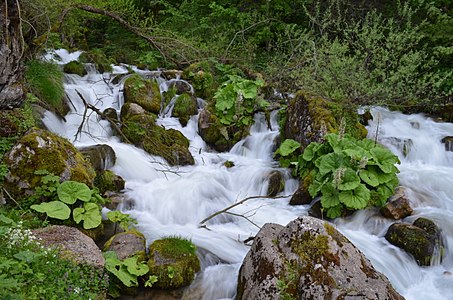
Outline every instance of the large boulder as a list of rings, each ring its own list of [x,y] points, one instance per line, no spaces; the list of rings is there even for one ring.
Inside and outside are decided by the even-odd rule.
[[[60,254],[61,256],[72,260],[79,264],[93,266],[101,269],[104,267],[105,261],[101,251],[92,239],[75,228],[66,226],[56,225],[33,230],[34,235],[41,240],[40,241],[45,247],[54,247],[60,250]]]
[[[172,116],[179,118],[180,123],[184,126],[186,126],[188,121],[192,115],[196,115],[198,111],[197,106],[197,101],[195,97],[187,93],[183,93],[177,97],[175,101],[174,106],[172,113]]]
[[[139,105],[149,112],[157,114],[160,112],[161,105],[162,99],[160,92],[159,86],[156,80],[150,80],[142,78],[137,73],[127,78],[124,84],[124,97],[126,103],[135,103]]]
[[[13,197],[18,200],[23,199],[23,197],[33,195],[35,188],[41,184],[41,176],[34,173],[38,170],[45,170],[55,175],[59,176],[61,181],[72,180],[84,183],[92,187],[95,173],[91,165],[73,145],[67,140],[48,131],[40,129],[30,129],[13,147],[4,157],[4,161],[9,170],[4,182],[4,186]]]
[[[432,260],[434,255],[438,255],[443,251],[438,251],[442,247],[440,231],[433,221],[423,218],[418,218],[413,224],[401,223],[395,223],[390,226],[385,236],[386,240],[392,244],[402,249],[413,256],[418,264],[424,266],[429,266]]]
[[[109,239],[105,244],[102,251],[114,251],[119,259],[122,260],[134,256],[138,257],[139,261],[146,261],[147,256],[146,253],[146,240],[144,236],[139,232],[135,230],[128,231],[116,234]]]
[[[286,227],[275,224],[265,224],[256,237],[252,246],[241,266],[238,283],[237,299],[341,299],[404,299],[393,288],[386,277],[377,271],[359,250],[337,230],[327,223],[315,218],[304,216],[289,223]]]
[[[194,280],[195,275],[200,269],[200,263],[196,253],[196,248],[190,241],[176,237],[170,237],[154,241],[149,248],[149,258],[148,265],[150,270],[149,274],[157,276],[157,282],[152,286],[163,289],[174,289],[187,286]]]

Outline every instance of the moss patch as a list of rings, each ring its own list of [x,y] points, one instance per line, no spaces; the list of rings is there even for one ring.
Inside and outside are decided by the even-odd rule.
[[[158,280],[154,286],[164,289],[173,289],[189,285],[193,280],[196,272],[200,271],[200,264],[196,254],[196,248],[190,241],[180,238],[174,237],[170,237],[155,241],[155,242],[150,245],[149,252],[150,260],[149,258],[148,264],[150,271],[150,275],[154,275],[158,277]]]
[[[81,62],[75,61],[71,61],[64,66],[63,71],[66,73],[70,74],[74,74],[78,75],[82,77],[86,75],[87,73],[84,66]]]
[[[172,115],[175,117],[179,118],[180,121],[183,126],[186,126],[188,121],[192,115],[193,115],[197,114],[198,110],[197,109],[197,103],[196,98],[186,93],[184,93],[179,96],[176,100],[173,111]]]
[[[149,112],[157,114],[160,112],[161,104],[162,99],[157,81],[153,80],[148,80],[141,77],[137,74],[135,74],[126,79],[124,86],[124,92],[125,102],[130,102],[135,103],[139,105]]]

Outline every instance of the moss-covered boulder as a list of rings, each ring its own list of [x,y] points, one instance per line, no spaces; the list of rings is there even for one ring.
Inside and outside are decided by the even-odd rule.
[[[160,91],[159,86],[156,80],[151,80],[143,78],[137,74],[135,74],[126,79],[124,86],[124,97],[126,103],[135,103],[139,105],[149,112],[157,114],[160,112],[161,107],[162,97]]]
[[[133,116],[142,115],[146,114],[146,110],[142,107],[139,105],[135,103],[125,103],[121,108],[120,116],[121,120],[123,120],[124,121]]]
[[[38,170],[45,170],[60,177],[61,181],[72,180],[84,183],[92,187],[95,173],[91,165],[73,145],[67,140],[48,131],[40,129],[30,129],[14,146],[5,156],[4,161],[10,170],[5,179],[4,186],[13,197],[17,200],[23,199],[23,196],[33,195],[36,187],[40,185],[41,181],[41,176],[34,173]]]
[[[193,64],[184,70],[183,74],[183,78],[189,81],[193,86],[195,91],[195,95],[202,98],[207,100],[213,98],[215,91],[219,85],[216,81],[214,76],[211,70],[211,66],[206,63],[196,63],[198,64]]]
[[[376,271],[364,255],[345,237],[331,225],[321,220],[305,216],[290,222],[286,227],[271,223],[265,224],[255,238],[252,246],[245,258],[240,269],[236,299],[258,299],[262,300],[281,299],[390,299],[400,300],[405,299],[397,293],[384,275]]]
[[[108,72],[112,71],[112,67],[111,64],[113,63],[112,60],[108,59],[107,57],[101,50],[97,49],[93,49],[93,50],[85,52],[82,53],[79,58],[79,61],[83,63],[90,63],[94,64],[97,70],[101,73]]]
[[[279,171],[272,171],[265,177],[268,182],[267,196],[271,196],[272,197],[283,191],[285,186],[285,182],[283,174]]]
[[[193,88],[190,84],[190,83],[185,80],[179,79],[173,79],[169,81],[168,88],[170,89],[174,89],[178,95],[179,94],[187,93],[193,96],[194,92]]]
[[[135,145],[142,148],[150,154],[163,157],[170,165],[191,165],[195,163],[193,157],[188,149],[189,145],[189,142],[185,136],[179,131],[172,129],[167,130],[155,124],[155,117],[150,114],[144,114],[142,115],[135,115],[124,121],[123,120],[124,126],[122,129],[125,136]]]
[[[120,176],[109,170],[104,170],[106,171],[99,172],[95,178],[94,181],[94,185],[98,188],[100,193],[104,194],[107,192],[119,192],[123,190],[125,186],[125,180]]]
[[[70,74],[74,74],[78,75],[82,77],[86,75],[87,73],[87,72],[84,66],[81,62],[77,61],[74,60],[64,65],[63,70],[66,73]]]
[[[18,137],[24,134],[28,130],[36,124],[32,110],[30,106],[26,105],[21,108],[17,108],[6,110],[0,110],[0,137]]]
[[[198,111],[197,106],[197,101],[195,97],[187,93],[183,93],[177,97],[175,101],[174,106],[172,113],[172,116],[179,118],[180,122],[183,126],[186,126],[188,121],[192,115],[196,115]]]
[[[103,251],[113,251],[117,254],[118,259],[123,260],[130,257],[135,256],[137,257],[139,261],[147,261],[146,246],[146,240],[143,234],[136,230],[129,230],[129,231],[118,233],[113,236],[105,243],[103,247]]]
[[[185,239],[176,237],[170,237],[154,241],[149,248],[149,257],[148,266],[150,270],[150,275],[157,276],[157,281],[153,286],[163,289],[175,289],[189,285],[193,280],[195,275],[200,269],[200,263],[196,253],[196,247],[189,241]]]
[[[297,140],[304,148],[312,142],[320,142],[325,134],[339,131],[342,121],[345,132],[350,134],[357,138],[364,138],[368,134],[365,128],[359,121],[359,117],[353,105],[345,105],[341,103],[336,103],[318,96],[312,95],[303,91],[298,91],[289,103],[284,115],[284,124],[282,131],[284,138]]]
[[[442,247],[441,242],[440,232],[437,226],[430,220],[423,218],[418,218],[413,224],[401,223],[395,223],[390,226],[385,236],[386,240],[392,244],[402,249],[413,256],[418,264],[424,266],[429,266],[433,256],[442,251],[437,251]]]

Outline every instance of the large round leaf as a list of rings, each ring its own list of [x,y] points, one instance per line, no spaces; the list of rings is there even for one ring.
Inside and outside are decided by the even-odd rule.
[[[50,202],[45,202],[38,205],[32,205],[31,208],[37,211],[42,213],[46,213],[48,217],[63,220],[69,219],[71,211],[69,207],[67,205],[60,201],[52,201]]]
[[[396,163],[400,163],[398,157],[394,155],[391,151],[382,147],[375,147],[370,151],[375,161],[377,166],[385,173],[395,173],[397,170],[395,166]]]
[[[367,169],[362,169],[359,171],[359,175],[362,180],[369,185],[373,187],[377,187],[380,183],[379,178],[376,172],[371,168]]]
[[[362,209],[366,207],[367,206],[370,199],[370,192],[366,187],[365,185],[361,184],[355,189],[353,190],[344,191],[340,192],[339,196],[341,203],[343,203],[346,207],[354,209]]]
[[[321,198],[321,204],[323,208],[331,208],[339,205],[340,203],[339,195],[339,191],[334,187],[332,183],[327,183],[322,187],[321,191],[322,195]]]
[[[359,177],[356,173],[355,171],[350,168],[347,168],[344,172],[343,176],[341,177],[341,181],[338,185],[338,189],[343,190],[352,190],[358,187],[360,183],[361,182]]]
[[[296,150],[301,147],[301,144],[298,142],[292,139],[286,139],[280,146],[276,152],[276,154],[280,154],[282,156],[287,156],[291,154]]]
[[[86,184],[74,181],[65,181],[58,186],[57,192],[59,199],[65,203],[70,204],[74,204],[78,199],[87,202],[91,200],[92,193]]]

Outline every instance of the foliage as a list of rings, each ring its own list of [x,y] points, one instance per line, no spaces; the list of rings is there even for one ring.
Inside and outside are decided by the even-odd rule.
[[[274,156],[279,157],[279,162],[282,167],[290,167],[290,165],[296,161],[297,161],[297,154],[301,147],[300,143],[292,139],[285,139],[278,149],[275,151]]]
[[[63,73],[57,65],[39,60],[31,60],[26,64],[25,76],[26,82],[30,91],[40,99],[52,107],[58,110],[61,105],[64,96],[63,77]]]
[[[394,164],[399,163],[398,158],[387,149],[380,145],[368,139],[358,140],[348,135],[328,134],[324,143],[313,142],[305,148],[303,154],[299,155],[296,165],[296,173],[305,182],[309,181],[308,191],[312,197],[321,196],[321,204],[328,217],[333,218],[341,216],[345,209],[354,210],[363,209],[370,205],[382,206],[393,193],[395,188],[398,184],[398,179],[396,175],[399,171]],[[279,149],[279,153],[293,154],[292,152]],[[288,150],[296,148],[282,147]]]
[[[97,190],[91,190],[86,184],[74,181],[65,181],[59,184],[59,177],[44,171],[36,171],[37,175],[44,175],[41,179],[41,186],[37,187],[36,192],[31,201],[33,202],[38,199],[44,198],[51,201],[31,205],[30,208],[41,213],[45,213],[48,217],[60,220],[69,220],[72,212],[72,219],[78,224],[82,221],[84,229],[90,229],[98,227],[101,224],[102,218],[99,204],[105,200],[99,195]]]
[[[130,229],[134,226],[133,225],[137,224],[137,221],[128,214],[123,213],[120,211],[109,211],[106,215],[107,217],[111,222],[118,223],[120,227],[121,228],[126,231]]]
[[[215,105],[216,113],[222,124],[229,125],[233,123],[247,126],[253,124],[253,113],[258,105],[266,106],[265,101],[258,99],[258,94],[259,88],[263,86],[264,82],[261,80],[255,80],[255,81],[247,79],[234,75],[229,75],[227,80],[217,91],[214,96],[216,101]]]
[[[105,294],[107,288],[108,280],[104,275],[102,270],[89,266],[75,265],[73,262],[59,258],[57,250],[44,247],[37,239],[30,230],[25,227],[21,221],[17,223],[0,212],[0,299],[96,299]]]
[[[108,251],[103,253],[106,262],[105,267],[108,271],[114,275],[127,287],[138,286],[138,277],[142,276],[148,273],[149,269],[146,262],[140,262],[136,256],[129,257],[123,260],[119,260],[115,252],[111,251]]]

